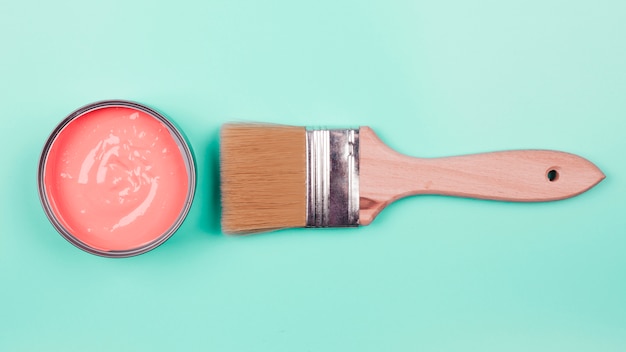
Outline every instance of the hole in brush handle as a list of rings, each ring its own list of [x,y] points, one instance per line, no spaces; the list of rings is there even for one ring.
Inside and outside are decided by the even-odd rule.
[[[559,178],[559,173],[556,168],[550,168],[547,172],[546,176],[547,178],[550,182],[554,182],[558,180]]]

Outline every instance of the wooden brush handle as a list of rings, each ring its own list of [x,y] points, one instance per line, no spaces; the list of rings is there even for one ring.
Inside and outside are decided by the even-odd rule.
[[[397,199],[415,194],[432,194],[496,200],[528,202],[559,200],[577,195],[589,189],[606,177],[596,166],[584,158],[568,153],[544,150],[516,150],[440,158],[417,158],[403,155],[391,149],[380,140],[369,127],[360,127],[360,225],[368,225],[384,207]]]

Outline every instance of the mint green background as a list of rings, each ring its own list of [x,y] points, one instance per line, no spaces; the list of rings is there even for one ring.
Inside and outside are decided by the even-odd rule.
[[[4,1],[0,5],[0,107],[2,115],[0,206],[0,351],[135,351],[142,350],[263,351],[626,351],[626,39],[626,5],[622,0],[544,1],[168,1],[56,1]],[[594,161],[608,177],[591,191],[572,199],[554,203],[520,204],[426,196],[405,199],[385,210],[371,226],[355,229],[323,230],[288,230],[245,238],[223,236],[219,230],[217,137],[220,124],[235,120],[323,126],[372,126],[386,142],[403,153],[432,157],[517,148],[546,148],[573,152]],[[50,131],[72,110],[93,101],[114,98],[134,100],[163,111],[185,131],[196,154],[199,180],[195,202],[184,225],[166,244],[147,254],[122,260],[100,258],[77,250],[56,233],[45,217],[37,199],[36,176],[39,153]]]

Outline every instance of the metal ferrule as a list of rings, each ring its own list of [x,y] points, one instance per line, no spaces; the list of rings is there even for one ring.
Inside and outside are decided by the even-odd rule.
[[[306,134],[307,154],[307,227],[333,227],[358,226],[359,222],[359,129],[335,129],[327,130],[321,129],[319,130],[307,130]]]

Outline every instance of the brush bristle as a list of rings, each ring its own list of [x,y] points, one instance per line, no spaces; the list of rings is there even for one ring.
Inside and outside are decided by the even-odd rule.
[[[225,124],[221,130],[221,186],[222,208],[222,229],[225,233],[238,234],[259,232],[291,227],[304,227],[306,223],[306,128],[278,125],[244,124]]]

